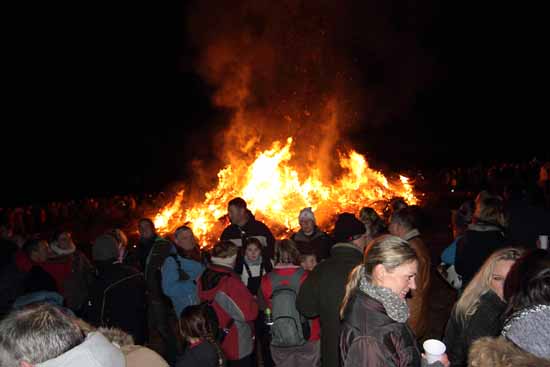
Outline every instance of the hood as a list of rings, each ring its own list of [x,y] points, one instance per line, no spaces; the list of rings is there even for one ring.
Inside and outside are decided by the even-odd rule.
[[[517,346],[522,349],[541,358],[545,358],[550,360],[550,305],[537,305],[535,306],[526,308],[515,313],[506,323],[502,331],[502,335],[512,342]]]
[[[110,342],[100,333],[93,332],[88,335],[83,343],[66,352],[58,357],[36,365],[38,367],[122,367],[126,367],[125,358],[121,350]]]
[[[470,348],[469,357],[469,367],[476,367],[550,367],[550,360],[542,359],[534,355],[522,350],[503,337],[494,338],[488,337],[484,337],[474,342]]]

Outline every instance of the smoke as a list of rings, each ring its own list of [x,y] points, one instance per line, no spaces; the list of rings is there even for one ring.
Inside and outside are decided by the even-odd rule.
[[[428,6],[411,2],[382,0],[376,1],[278,0],[200,0],[195,3],[189,17],[189,32],[195,45],[201,51],[195,65],[201,76],[214,87],[213,104],[233,111],[228,127],[215,138],[223,143],[220,150],[222,160],[232,162],[251,157],[258,148],[265,149],[275,140],[294,136],[296,156],[316,165],[326,178],[333,170],[327,157],[335,156],[337,147],[341,146],[349,135],[370,126],[380,126],[409,112],[417,93],[429,80],[430,61],[423,53],[418,42],[430,21]]]

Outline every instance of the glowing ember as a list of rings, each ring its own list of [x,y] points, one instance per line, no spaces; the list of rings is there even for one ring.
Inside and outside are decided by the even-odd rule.
[[[322,182],[319,170],[313,167],[299,170],[289,164],[292,157],[292,138],[288,138],[284,147],[278,141],[273,144],[272,148],[258,154],[254,162],[243,162],[237,165],[229,165],[218,172],[218,186],[205,194],[204,202],[184,204],[183,191],[179,192],[173,202],[167,205],[156,215],[154,222],[160,233],[172,232],[177,226],[187,223],[191,226],[201,245],[206,246],[215,242],[227,222],[223,218],[227,211],[227,202],[238,195],[247,201],[250,210],[270,227],[276,236],[297,229],[299,211],[305,207],[312,207],[316,214],[318,224],[322,227],[327,227],[334,215],[346,211],[357,213],[362,206],[371,206],[396,196],[401,196],[410,204],[418,203],[407,177],[402,176],[394,182],[389,181],[382,173],[370,169],[364,156],[352,150],[340,157],[339,161],[343,174],[333,183]]]

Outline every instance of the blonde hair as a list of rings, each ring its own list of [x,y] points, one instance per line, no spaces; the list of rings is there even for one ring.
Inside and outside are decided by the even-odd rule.
[[[363,264],[355,267],[348,276],[348,280],[346,285],[345,294],[340,307],[340,317],[343,318],[345,309],[354,291],[358,288],[363,274],[367,281],[372,281],[372,275],[374,268],[381,263],[387,271],[392,271],[401,265],[407,263],[417,260],[417,255],[415,251],[408,242],[396,236],[390,235],[383,235],[370,242],[365,252],[363,260]]]
[[[492,276],[495,266],[498,261],[515,261],[522,255],[523,251],[516,248],[505,248],[496,251],[486,260],[480,269],[466,287],[459,300],[457,301],[455,311],[457,318],[463,323],[476,312],[479,305],[480,298],[491,289],[490,286]]]

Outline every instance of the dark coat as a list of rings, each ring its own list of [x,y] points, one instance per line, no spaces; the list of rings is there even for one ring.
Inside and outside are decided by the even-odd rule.
[[[292,240],[298,243],[307,243],[311,245],[311,248],[319,261],[323,260],[329,257],[331,248],[334,242],[326,233],[322,231],[316,226],[314,232],[309,236],[307,235],[301,230],[293,234],[291,237]]]
[[[340,325],[339,314],[339,307],[344,295],[348,276],[352,269],[361,263],[363,256],[362,251],[351,243],[340,243],[333,246],[331,252],[331,257],[317,266],[302,285],[297,300],[297,308],[305,317],[312,318],[320,316],[321,330],[321,350],[323,367],[339,367],[339,360],[338,342]]]
[[[237,244],[240,248],[247,238],[255,237],[259,239],[262,244],[266,244],[265,253],[270,259],[273,258],[275,239],[268,227],[264,223],[257,221],[251,213],[249,213],[249,220],[241,227],[235,224],[232,224],[225,228],[220,237],[222,241],[231,240]]]
[[[457,273],[462,276],[463,282],[463,288],[465,288],[469,282],[481,267],[487,258],[495,251],[504,247],[506,243],[503,231],[494,226],[485,226],[484,225],[470,225],[468,229],[465,233],[461,241],[457,242],[457,248],[455,266]]]
[[[408,323],[418,339],[422,339],[426,334],[429,328],[430,315],[429,308],[430,304],[431,280],[431,257],[428,249],[419,235],[414,235],[413,237],[405,238],[416,252],[418,260],[418,271],[416,277],[416,289],[411,290],[412,298],[408,299],[408,304],[410,311],[410,316]]]
[[[222,367],[226,365],[225,361],[220,360],[217,349],[211,342],[204,340],[198,344],[189,346],[177,360],[176,367],[190,367],[194,366],[201,367]]]
[[[84,318],[96,326],[116,327],[133,336],[136,344],[142,344],[145,339],[146,313],[145,282],[142,274],[135,269],[121,264],[109,264],[98,267],[98,273],[90,289],[90,299],[84,311]]]
[[[506,305],[494,292],[490,291],[482,296],[476,312],[464,322],[459,319],[456,313],[456,309],[453,309],[451,316],[447,324],[443,341],[447,347],[447,353],[452,367],[461,367],[467,365],[468,352],[472,343],[477,339],[482,337],[499,335],[503,325],[501,318],[502,313],[505,311]]]
[[[407,323],[402,323],[392,320],[387,314],[383,304],[362,292],[357,291],[351,298],[345,311],[341,329],[340,342],[341,359],[343,367],[354,366],[373,367],[412,366],[417,367],[421,365],[421,355],[415,336]]]

